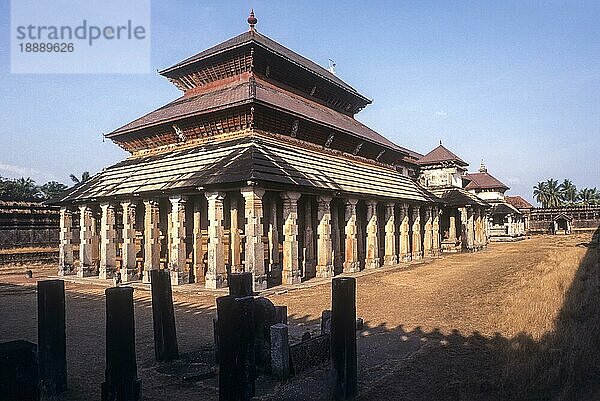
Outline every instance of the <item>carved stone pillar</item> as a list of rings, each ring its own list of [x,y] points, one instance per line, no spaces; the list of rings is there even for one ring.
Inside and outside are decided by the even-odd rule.
[[[339,214],[339,209],[337,203],[334,203],[331,208],[331,235],[333,254],[333,274],[335,275],[336,268],[342,266],[343,262],[343,257],[341,254],[341,241],[340,237]]]
[[[433,225],[432,206],[425,206],[425,222],[424,226],[423,247],[423,252],[424,256],[428,256],[429,257],[433,256],[432,252],[433,244]]]
[[[186,249],[185,207],[186,203],[185,197],[177,196],[169,197],[171,204],[171,215],[169,231],[171,240],[170,242],[169,263],[169,267],[171,278],[171,285],[179,285],[187,282],[186,271],[186,258],[187,254]]]
[[[398,262],[397,255],[396,234],[395,211],[395,203],[387,203],[385,206],[385,246],[384,265],[393,265]]]
[[[312,214],[312,202],[310,198],[308,198],[305,204],[304,217],[305,224],[304,229],[304,242],[303,259],[304,267],[303,271],[306,278],[314,277],[316,274],[315,262],[314,241]]]
[[[460,217],[461,237],[460,236],[461,242],[461,246],[463,250],[468,249],[468,243],[469,245],[468,236],[468,215],[466,206],[461,208],[459,208]]]
[[[226,194],[219,192],[204,193],[208,201],[208,245],[207,270],[205,278],[205,287],[211,289],[227,287],[227,273],[225,265],[224,231],[223,222],[224,215],[223,208],[223,201]]]
[[[231,272],[243,272],[243,267],[241,258],[242,246],[242,239],[240,233],[240,228],[238,224],[239,210],[239,203],[237,197],[232,197],[230,204],[230,234]]]
[[[456,225],[456,218],[455,211],[453,211],[451,215],[450,213],[449,220],[449,237],[448,239],[454,243],[456,243],[457,238]]]
[[[254,290],[259,291],[267,288],[267,279],[264,262],[264,247],[262,239],[263,231],[263,207],[262,198],[265,192],[264,189],[253,187],[244,187],[241,191],[245,201],[245,215],[246,219],[245,234],[245,269],[253,273],[254,286]]]
[[[358,201],[357,199],[347,199],[345,205],[345,260],[343,264],[343,273],[352,273],[360,270],[360,264],[358,258],[358,232],[356,208]]]
[[[99,277],[102,279],[109,279],[113,277],[116,271],[116,243],[115,220],[115,210],[114,206],[108,203],[104,203],[100,205],[101,209],[100,240],[100,260]]]
[[[299,260],[298,233],[298,217],[297,202],[302,194],[295,192],[285,192],[281,194],[283,201],[283,230],[284,238],[283,245],[282,284],[296,284],[300,282]]]
[[[377,207],[377,201],[369,201],[366,203],[367,209],[367,225],[366,229],[367,233],[366,244],[366,249],[365,268],[376,268],[380,267],[379,248],[378,234]]]
[[[135,225],[136,217],[136,207],[135,203],[127,202],[122,202],[123,218],[123,226],[122,235],[123,239],[122,252],[122,262],[120,271],[122,283],[130,281],[135,273],[136,267]]]
[[[437,206],[433,206],[432,211],[432,250],[431,255],[435,257],[439,256],[440,254],[441,241],[440,234],[440,217],[439,210]]]
[[[409,235],[410,223],[409,221],[410,217],[409,212],[409,208],[408,204],[402,204],[400,210],[400,217],[401,221],[400,232],[400,257],[401,261],[407,262],[412,260],[412,257],[410,243],[410,233]]]
[[[420,212],[420,206],[413,206],[412,211],[412,219],[413,223],[412,226],[412,260],[417,260],[422,259],[423,255],[422,248],[421,225]]]
[[[333,274],[333,255],[331,233],[331,209],[330,205],[332,198],[327,196],[319,196],[317,200],[318,204],[317,215],[318,222],[317,231],[317,256],[316,277],[331,277]]]
[[[79,277],[86,277],[94,275],[93,257],[94,235],[95,237],[93,210],[87,206],[79,206],[80,214],[80,236],[79,255],[80,265],[76,275]]]
[[[474,248],[474,212],[473,208],[469,207],[468,209],[467,207],[467,249],[469,250],[473,250]]]
[[[160,247],[159,212],[159,203],[154,200],[148,199],[144,201],[145,212],[144,217],[144,269],[142,281],[145,283],[150,283],[151,279],[150,271],[160,269]]]
[[[194,274],[195,282],[198,283],[205,282],[204,267],[204,257],[206,252],[204,251],[202,233],[202,216],[201,199],[195,197],[194,202],[193,225],[193,252]]]
[[[280,264],[279,257],[279,238],[277,216],[277,203],[275,198],[273,198],[270,203],[270,207],[268,233],[269,255],[269,267],[270,271],[278,269]]]
[[[72,212],[65,207],[61,207],[60,212],[59,255],[59,264],[58,275],[61,276],[72,274],[73,266],[72,226]]]

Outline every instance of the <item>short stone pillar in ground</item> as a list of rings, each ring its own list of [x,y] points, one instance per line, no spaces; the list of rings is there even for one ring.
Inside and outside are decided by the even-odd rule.
[[[170,274],[169,270],[153,270],[151,273],[151,284],[152,306],[154,335],[155,357],[158,362],[168,361],[176,359],[179,357],[178,350],[171,285]]]
[[[35,401],[39,400],[38,385],[38,368],[36,354],[37,349],[36,345],[30,342],[22,340],[18,340],[8,342],[0,343],[0,396],[2,400],[13,401]]]
[[[331,332],[331,317],[332,311],[330,310],[324,310],[322,311],[321,322],[321,334],[330,334]]]
[[[270,327],[276,323],[276,312],[275,307],[271,301],[266,298],[261,297],[257,297],[254,302],[254,327],[255,333],[254,337],[255,349],[255,358],[257,371],[261,373],[268,372],[270,371],[270,351],[271,347],[270,342]]]
[[[54,397],[65,391],[67,387],[66,346],[65,321],[65,301],[64,282],[60,280],[47,280],[38,282],[37,300],[38,306],[38,352],[40,391],[43,399]]]
[[[290,373],[289,338],[288,340],[288,328],[287,324],[277,323],[270,327],[271,345],[271,372],[273,376],[280,380],[284,380],[288,378]]]
[[[251,272],[243,272],[241,273],[230,273],[228,277],[229,289],[229,295],[237,297],[253,296],[253,277]]]
[[[101,401],[116,401],[120,400],[135,401],[139,400],[141,395],[141,382],[137,376],[137,368],[135,348],[135,328],[133,298],[133,287],[112,287],[105,290],[106,298],[106,360],[105,381],[101,387]]]
[[[223,401],[236,400],[248,400],[255,395],[255,378],[256,372],[254,342],[254,297],[235,298],[231,296],[217,297],[217,330],[219,341],[219,400]]]
[[[333,278],[332,285],[331,343],[331,349],[333,384],[333,400],[355,400],[357,395],[357,365],[356,342],[356,280],[351,277]]]
[[[275,322],[278,323],[282,323],[287,325],[288,321],[287,316],[287,306],[275,306]]]

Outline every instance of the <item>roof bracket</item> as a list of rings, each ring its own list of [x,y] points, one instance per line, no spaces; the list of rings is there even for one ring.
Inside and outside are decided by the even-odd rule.
[[[363,146],[364,142],[360,142],[356,147],[353,152],[353,155],[357,156]]]

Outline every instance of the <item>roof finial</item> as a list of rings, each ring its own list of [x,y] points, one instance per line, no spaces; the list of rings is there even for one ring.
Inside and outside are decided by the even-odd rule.
[[[440,138],[439,143],[439,145],[442,145],[442,141]]]
[[[250,26],[249,31],[255,31],[255,26],[257,23],[257,18],[255,17],[253,9],[252,9],[248,18],[247,21],[249,25]]]
[[[488,172],[487,171],[487,169],[484,163],[484,161],[482,158],[479,170],[479,172],[484,173]]]

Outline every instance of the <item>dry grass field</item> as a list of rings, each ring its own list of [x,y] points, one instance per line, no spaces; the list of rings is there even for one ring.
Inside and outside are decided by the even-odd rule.
[[[381,270],[357,277],[357,314],[365,319],[365,329],[358,334],[360,400],[600,400],[600,272],[599,250],[590,233],[568,236],[542,236],[515,243],[492,244],[482,253],[450,255],[427,263]],[[60,399],[97,398],[104,367],[104,312],[103,287],[67,283],[69,391]],[[191,395],[205,399],[217,399],[215,378],[184,382],[181,377],[162,374],[153,364],[151,316],[148,291],[135,290],[137,352],[145,400],[188,400]],[[0,336],[0,341],[23,338],[35,341],[36,331],[34,281],[29,282],[20,275],[0,275]],[[210,349],[212,342],[212,322],[216,293],[187,290],[175,293],[177,327],[181,353]],[[275,304],[288,306],[293,338],[305,331],[318,331],[321,310],[330,308],[330,283],[323,283],[286,291],[271,291],[268,296]],[[325,388],[327,368],[319,368],[280,386],[267,381],[258,384],[260,399],[324,400],[328,398]],[[53,270],[37,270],[35,277],[53,274]]]

